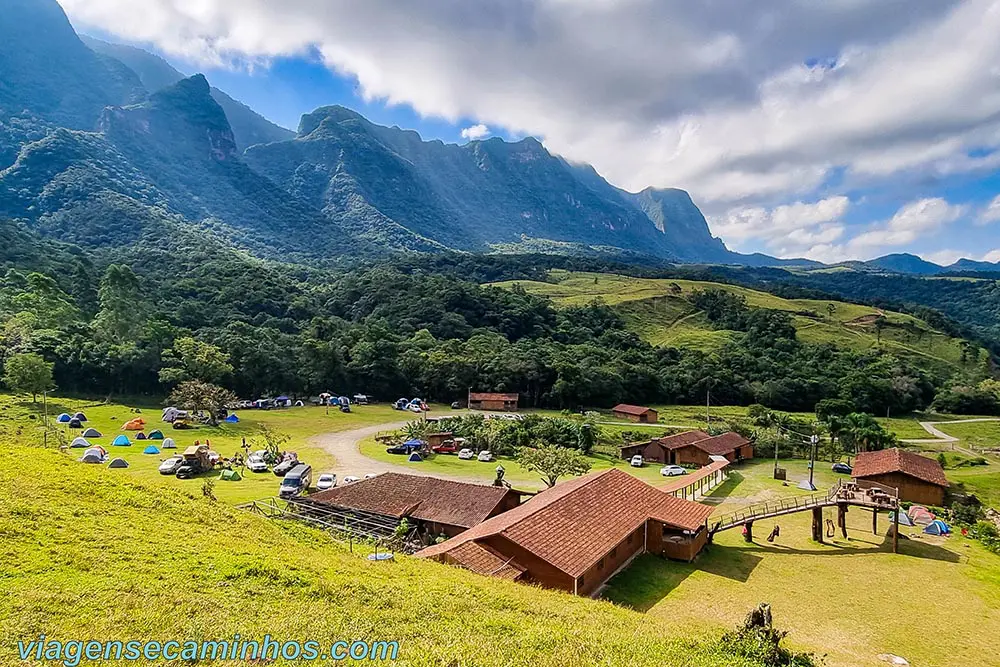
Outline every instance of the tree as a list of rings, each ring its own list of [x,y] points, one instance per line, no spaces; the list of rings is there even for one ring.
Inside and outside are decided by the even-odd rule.
[[[147,308],[141,294],[139,279],[129,266],[111,264],[101,281],[98,296],[100,307],[94,321],[94,326],[99,338],[117,344],[136,343],[144,330],[147,314]]]
[[[826,308],[830,318],[834,318],[833,317],[837,311],[837,306],[833,302],[828,303]]]
[[[535,447],[523,448],[518,451],[517,460],[520,465],[526,469],[540,474],[544,483],[549,487],[553,487],[559,478],[568,475],[583,475],[591,469],[591,462],[583,455],[576,450],[552,445],[541,444]]]
[[[277,430],[267,425],[261,425],[257,439],[264,444],[262,448],[266,451],[265,460],[269,463],[278,463],[282,446],[292,438],[289,435],[283,432]]]
[[[159,371],[159,380],[165,384],[174,384],[189,379],[194,379],[214,383],[223,380],[233,372],[228,355],[216,346],[190,337],[184,337],[176,340],[171,348],[162,353],[163,368]]]
[[[888,320],[885,316],[880,314],[875,318],[874,323],[874,327],[876,331],[877,337],[877,342],[880,343],[883,330],[888,325]]]
[[[40,355],[33,353],[22,353],[11,356],[5,361],[3,382],[15,393],[31,393],[33,402],[37,402],[37,394],[54,388],[53,373],[53,364],[45,361]]]
[[[864,413],[854,413],[841,417],[830,417],[830,431],[838,437],[842,445],[848,450],[853,448],[855,452],[874,451],[881,450],[896,444],[896,436],[890,432],[886,431],[871,415]]]
[[[190,380],[181,383],[170,393],[169,403],[186,410],[207,412],[212,425],[216,425],[228,406],[237,401],[237,396],[230,391],[219,386],[197,380]]]

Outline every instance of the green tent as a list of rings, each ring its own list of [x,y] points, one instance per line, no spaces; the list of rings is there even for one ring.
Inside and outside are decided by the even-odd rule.
[[[227,481],[239,481],[242,479],[238,471],[234,470],[230,470],[226,469],[228,470],[223,470],[220,476],[220,480]]]

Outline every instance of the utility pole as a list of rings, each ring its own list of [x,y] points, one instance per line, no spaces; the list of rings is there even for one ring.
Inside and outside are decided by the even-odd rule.
[[[814,470],[817,451],[817,447],[819,440],[819,436],[815,434],[811,436],[809,441],[811,446],[810,452],[809,471],[809,479],[800,483],[798,488],[810,491],[816,491],[816,487],[814,484]]]
[[[711,386],[710,385],[706,391],[706,426],[710,426],[710,390]]]

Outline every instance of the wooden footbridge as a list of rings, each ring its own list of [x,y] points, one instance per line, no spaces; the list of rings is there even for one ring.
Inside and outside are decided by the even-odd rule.
[[[847,538],[846,515],[850,506],[865,508],[872,511],[872,532],[877,533],[877,516],[879,511],[893,511],[893,552],[898,550],[898,517],[899,501],[897,489],[872,482],[862,481],[846,481],[841,480],[826,493],[815,493],[810,495],[789,497],[752,505],[716,518],[709,531],[709,539],[719,532],[741,526],[745,527],[744,535],[747,542],[753,541],[753,522],[771,519],[804,511],[813,511],[812,538],[821,544],[824,540],[823,527],[823,509],[827,507],[838,507],[837,526]]]

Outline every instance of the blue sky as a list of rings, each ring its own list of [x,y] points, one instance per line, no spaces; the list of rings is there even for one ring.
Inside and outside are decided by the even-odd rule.
[[[286,0],[279,4],[266,0],[59,0],[79,30],[157,51],[184,73],[204,72],[212,83],[281,125],[294,129],[300,115],[324,104],[345,104],[378,123],[416,129],[427,139],[462,142],[465,128],[481,126],[473,136],[538,137],[553,152],[592,165],[614,184],[635,191],[647,186],[688,189],[716,232],[732,249],[831,261],[909,251],[946,264],[961,256],[1000,261],[1000,9],[1000,0],[783,0],[688,2],[680,0],[483,0],[470,6],[442,0],[402,4],[389,0]]]

